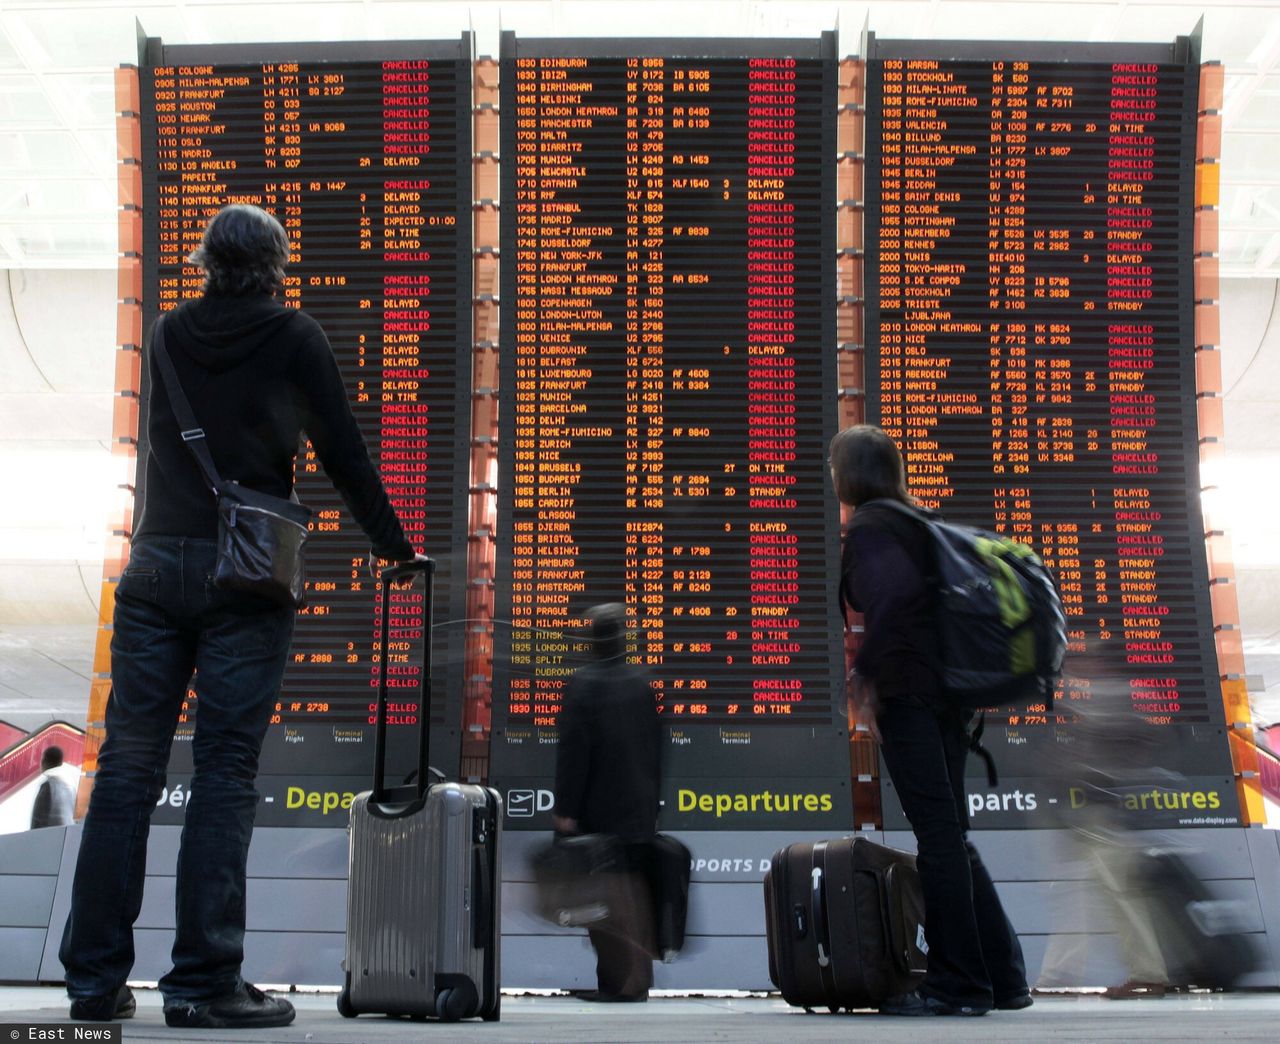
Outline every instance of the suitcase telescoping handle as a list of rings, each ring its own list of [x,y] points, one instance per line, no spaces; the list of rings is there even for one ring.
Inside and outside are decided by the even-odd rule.
[[[394,585],[425,575],[425,590],[423,596],[422,631],[424,646],[424,658],[418,689],[419,750],[416,778],[416,798],[421,801],[428,784],[428,758],[430,727],[430,694],[432,667],[432,614],[434,579],[436,563],[433,559],[425,558],[383,569],[381,573],[380,643],[375,733],[374,776],[371,799],[375,803],[401,798],[404,788],[394,788],[395,792],[385,786],[387,703],[391,592]]]

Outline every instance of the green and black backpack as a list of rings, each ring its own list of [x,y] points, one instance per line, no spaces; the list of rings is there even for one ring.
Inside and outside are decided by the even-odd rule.
[[[929,532],[931,573],[928,579],[936,594],[937,664],[944,693],[957,705],[971,709],[1009,708],[1023,710],[1043,704],[1045,714],[1051,711],[1055,687],[1062,668],[1067,641],[1064,608],[1053,575],[1029,546],[976,528],[944,522],[897,500],[881,499],[867,502],[913,518]]]

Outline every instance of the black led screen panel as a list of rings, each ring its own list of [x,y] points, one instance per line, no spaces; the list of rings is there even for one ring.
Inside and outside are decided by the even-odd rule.
[[[987,735],[1004,777],[1000,790],[971,801],[976,826],[1049,825],[1095,801],[1073,784],[1079,766],[1096,758],[1127,771],[1112,800],[1146,824],[1219,825],[1238,821],[1213,638],[1199,490],[1191,247],[1199,65],[1188,39],[1169,45],[1054,45],[874,40],[867,46],[866,369],[867,415],[903,445],[911,492],[949,517],[1028,542],[1056,571],[1068,616],[1070,651],[1058,700],[1029,714],[988,718]]]
[[[635,635],[634,654],[655,676],[667,745],[663,822],[673,826],[723,828],[848,824],[851,814],[834,579],[839,519],[823,461],[835,420],[834,311],[834,37],[803,41],[524,40],[507,33],[502,49],[502,397],[492,773],[509,794],[508,824],[546,828],[561,696],[568,677],[587,655],[579,640],[584,612],[595,603],[622,602]]]
[[[201,291],[201,273],[183,261],[198,244],[207,218],[228,202],[256,203],[277,215],[293,247],[282,300],[313,315],[327,333],[368,446],[412,542],[439,561],[435,603],[433,764],[456,772],[459,755],[467,496],[470,402],[471,42],[466,34],[452,42],[171,46],[149,39],[142,55],[144,325]],[[263,750],[259,823],[283,825],[343,824],[350,793],[367,788],[373,755],[372,703],[379,655],[389,655],[392,709],[389,746],[391,774],[402,778],[416,761],[416,694],[423,640],[416,622],[423,588],[393,594],[391,649],[379,650],[375,626],[376,583],[367,569],[368,542],[348,514],[308,445],[302,445],[296,461],[297,494],[315,513],[306,608],[300,612],[282,692]],[[171,767],[170,794],[189,782],[191,725],[198,712],[198,695],[185,710]]]

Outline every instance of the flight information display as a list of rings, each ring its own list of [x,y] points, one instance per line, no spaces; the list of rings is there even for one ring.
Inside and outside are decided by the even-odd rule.
[[[913,495],[948,516],[1031,544],[1057,575],[1069,626],[1069,655],[1057,702],[997,721],[1002,774],[1036,776],[1081,716],[1139,728],[1134,761],[1206,778],[1198,798],[1167,806],[1191,823],[1234,821],[1235,805],[1212,632],[1199,490],[1194,364],[1191,223],[1198,68],[1186,45],[1031,45],[872,41],[867,51],[867,416],[900,442]]]
[[[651,669],[669,744],[667,822],[737,827],[772,822],[847,822],[850,814],[843,702],[834,582],[839,520],[825,467],[825,442],[834,431],[834,41],[527,41],[505,34],[502,55],[502,385],[492,776],[529,795],[550,782],[564,685],[587,654],[581,641],[587,608],[607,601],[625,605],[637,662]],[[509,801],[508,817],[544,829],[542,797]],[[769,777],[793,777],[772,793]]]
[[[470,316],[470,39],[456,42],[177,47],[148,40],[140,73],[143,129],[145,323],[201,293],[203,274],[185,260],[199,244],[207,218],[228,203],[254,203],[277,216],[292,247],[282,301],[315,317],[328,335],[369,450],[411,542],[440,562],[435,593],[433,765],[456,772],[459,752],[466,497],[457,493],[468,483]],[[297,496],[315,512],[308,552],[307,606],[300,611],[286,675],[263,753],[263,822],[345,822],[346,796],[369,785],[378,659],[388,656],[390,698],[389,763],[400,776],[416,761],[417,690],[423,666],[422,587],[391,593],[391,648],[380,650],[375,612],[385,594],[369,570],[369,541],[352,520],[309,444],[300,445],[295,467]],[[190,767],[189,744],[175,743],[174,780]],[[183,714],[198,713],[198,694]]]

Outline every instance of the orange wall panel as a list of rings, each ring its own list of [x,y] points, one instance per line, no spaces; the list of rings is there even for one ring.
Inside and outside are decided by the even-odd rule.
[[[120,113],[135,113],[140,112],[140,93],[138,68],[131,66],[121,66],[114,69],[114,82],[115,112]]]
[[[1217,345],[1221,343],[1220,322],[1220,311],[1218,305],[1195,305],[1194,326],[1195,343],[1197,347],[1204,345]]]
[[[1201,112],[1212,110],[1220,111],[1223,107],[1225,74],[1225,67],[1217,63],[1201,65],[1200,75],[1199,108]]]
[[[1196,301],[1215,301],[1220,299],[1220,267],[1218,257],[1203,256],[1194,258],[1193,263],[1193,276],[1194,296]]]
[[[1195,213],[1193,225],[1193,249],[1196,254],[1216,254],[1219,248],[1219,216],[1217,210],[1200,210]]]

